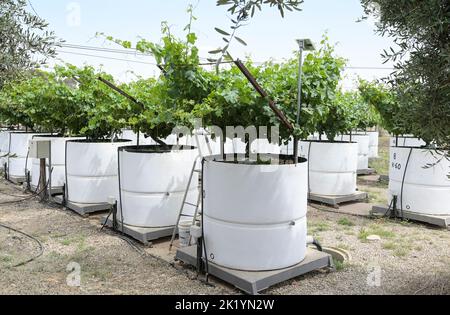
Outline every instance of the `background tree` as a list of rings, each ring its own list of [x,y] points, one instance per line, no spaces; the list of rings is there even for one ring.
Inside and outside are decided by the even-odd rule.
[[[48,24],[37,15],[27,11],[27,2],[24,0],[2,0],[0,3],[0,90],[7,81],[15,78],[24,71],[35,68],[44,63],[48,57],[55,55],[55,51],[54,46],[57,41],[54,33],[47,30]]]
[[[396,92],[398,100],[405,113],[402,117],[414,135],[423,139],[428,143],[435,142],[439,147],[450,148],[450,2],[446,0],[399,0],[395,1],[387,0],[361,0],[366,16],[373,16],[378,19],[377,30],[380,35],[392,37],[398,47],[385,50],[382,56],[388,61],[395,61],[395,70],[391,75],[388,81],[393,87]]]

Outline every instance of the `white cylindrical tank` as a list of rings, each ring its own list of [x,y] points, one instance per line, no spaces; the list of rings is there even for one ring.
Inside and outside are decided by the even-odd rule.
[[[370,131],[366,132],[369,137],[370,140],[369,145],[369,158],[378,158],[379,156],[379,132],[377,131]]]
[[[208,160],[204,163],[204,188],[205,192],[203,221],[206,255],[209,261],[221,266],[238,270],[255,271],[276,270],[292,266],[304,260],[306,252],[307,220],[307,163],[303,159],[299,164],[271,165],[239,164]]]
[[[107,141],[101,142],[91,142],[76,140],[66,142],[66,197],[68,201],[83,204],[96,204],[107,203],[110,197],[118,198],[118,164],[117,160],[118,152],[118,148],[132,142],[124,140],[117,142],[111,142]]]
[[[75,140],[79,140],[82,138],[56,137],[34,137],[34,140],[47,140],[51,141],[51,154],[52,172],[52,176],[51,181],[52,189],[58,189],[63,187],[65,183],[65,145],[66,141]],[[40,175],[40,159],[32,159],[31,180],[31,186],[34,190],[39,185]],[[48,171],[49,161],[50,160],[46,159],[46,177],[48,181],[49,172]]]
[[[355,134],[351,136],[349,135],[345,135],[341,136],[341,140],[344,141],[350,141],[357,142],[358,144],[358,165],[357,169],[360,170],[365,170],[369,168],[369,157],[370,143],[370,139],[369,135],[359,134]]]
[[[120,135],[120,139],[125,140],[131,140],[133,145],[137,145],[138,134],[133,131],[134,130],[127,129],[123,129],[121,134]],[[154,145],[157,143],[150,137],[146,138],[144,134],[140,133],[139,138],[139,145]]]
[[[126,225],[145,228],[166,227],[175,226],[187,187],[190,174],[198,153],[197,148],[191,146],[182,148],[182,150],[164,150],[157,146],[131,146],[119,148],[119,161],[120,171],[119,175],[120,187],[118,219]],[[198,173],[194,173],[187,200],[191,204],[196,204],[198,196]],[[185,205],[183,214],[194,216],[195,206]]]
[[[221,136],[216,136],[212,137],[208,131],[203,128],[199,128],[194,131],[189,145],[199,148],[199,152],[202,156],[217,155],[221,154]]]
[[[245,154],[246,152],[246,143],[239,138],[235,138],[233,139],[227,138],[224,147],[225,154]]]
[[[300,141],[299,155],[309,160],[309,169],[310,193],[322,195],[341,196],[354,194],[357,189],[358,143],[340,142]]]
[[[426,144],[423,140],[413,136],[399,136],[397,140],[397,137],[391,137],[391,147],[399,146],[400,147],[422,147],[426,145]]]
[[[9,131],[5,130],[7,131],[2,131],[0,134],[0,167],[3,169],[5,163],[7,163],[8,159],[9,149],[10,137],[10,133],[15,132],[13,131]]]
[[[268,139],[257,139],[252,142],[251,147],[251,153],[256,154],[256,153],[261,154],[277,154],[279,155],[281,153],[281,149],[279,145],[271,143]]]
[[[185,136],[179,137],[175,134],[170,134],[165,140],[164,138],[164,143],[165,143],[170,146],[179,145],[185,146],[190,145],[191,145],[192,141],[193,141],[192,136]]]
[[[280,146],[281,154],[286,155],[291,155],[293,154],[294,146],[294,140],[291,138],[290,140],[285,142],[283,140]]]
[[[29,170],[31,173],[32,165],[32,159],[28,157],[29,141],[33,139],[33,137],[41,135],[42,136],[44,134],[37,133],[15,132],[11,132],[10,135],[10,146],[8,158],[8,177],[12,179],[25,179],[27,175],[26,174]]]
[[[397,209],[417,213],[431,215],[450,215],[450,179],[448,176],[450,172],[450,161],[445,158],[443,151],[428,150],[419,148],[397,147],[391,147],[390,159],[389,184],[389,205],[394,197],[392,196],[397,196]],[[402,191],[402,182],[403,184],[403,194]],[[436,164],[439,159],[441,161]]]

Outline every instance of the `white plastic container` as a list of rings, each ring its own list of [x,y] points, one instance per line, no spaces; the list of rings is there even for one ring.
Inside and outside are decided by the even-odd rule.
[[[66,198],[69,202],[84,204],[100,204],[107,203],[110,197],[118,197],[118,176],[117,148],[132,142],[124,140],[117,142],[94,142],[78,141],[66,141]]]
[[[253,141],[251,145],[251,149],[250,149],[252,153],[265,154],[275,154],[279,155],[281,152],[281,148],[279,145],[271,143],[268,139],[257,139]]]
[[[307,163],[303,160],[297,165],[262,165],[229,163],[207,160],[204,166],[204,185],[205,193],[203,221],[206,255],[209,261],[228,268],[251,271],[258,271],[282,269],[300,263],[305,257],[306,250],[307,220]]]
[[[63,187],[65,183],[65,145],[66,141],[75,140],[79,140],[82,138],[78,138],[56,137],[34,137],[35,140],[47,140],[51,141],[51,154],[52,172],[52,176],[51,181],[52,189],[59,189]],[[34,190],[39,184],[40,174],[40,159],[32,159],[31,180],[31,186]],[[46,177],[48,181],[49,175],[48,169],[49,163],[48,158],[46,161]]]
[[[322,195],[339,196],[355,194],[357,187],[358,146],[358,143],[340,142],[301,141],[299,148],[299,155],[309,160],[309,169],[310,193]]]
[[[369,135],[357,134],[355,134],[350,137],[350,135],[345,135],[341,136],[341,140],[344,141],[350,141],[357,142],[358,144],[358,165],[357,169],[360,170],[367,170],[369,167],[369,161],[370,143],[370,139]]]
[[[123,128],[121,136],[120,134],[120,139],[125,140],[131,140],[133,145],[137,145],[137,141],[138,135],[132,130],[128,129],[124,129]],[[142,145],[155,145],[156,143],[151,137],[147,137],[147,138],[141,133],[139,137],[139,144]]]
[[[10,135],[10,141],[8,161],[8,177],[11,179],[25,179],[29,170],[31,173],[32,165],[32,159],[28,157],[29,141],[33,139],[33,137],[43,135],[39,133],[12,132]]]
[[[369,142],[369,158],[378,158],[379,156],[379,132],[377,131],[370,131],[366,132],[369,137],[370,141]]]
[[[194,161],[198,155],[198,150],[193,147],[175,151],[171,150],[158,152],[154,151],[157,146],[145,146],[139,148],[133,146],[119,148],[120,182],[119,211],[119,220],[127,225],[147,228],[175,226],[182,203]],[[194,173],[193,179],[187,201],[192,204],[196,204],[198,196],[198,173]],[[183,214],[194,216],[195,207],[186,205]]]
[[[180,221],[180,223],[178,225],[179,245],[181,247],[188,247],[190,242],[190,232],[192,224],[192,220],[183,220],[185,221]]]
[[[224,146],[224,150],[226,154],[245,154],[246,152],[246,143],[239,138],[235,138],[233,139],[227,138],[225,143]]]
[[[397,209],[421,214],[432,215],[450,215],[450,180],[448,176],[450,172],[450,161],[444,158],[436,165],[437,160],[442,158],[443,152],[418,148],[398,147],[391,147],[391,162],[389,174],[389,203],[390,205],[394,195],[397,196]],[[435,166],[428,168],[423,167],[430,164]]]
[[[2,131],[0,134],[0,167],[3,169],[5,163],[7,163],[8,159],[9,149],[10,137],[10,133],[15,131]]]
[[[285,143],[282,141],[280,145],[280,153],[284,155],[291,155],[293,154],[294,146],[294,142],[292,138],[286,143]]]
[[[411,136],[399,136],[397,142],[397,137],[391,137],[391,147],[397,147],[395,146],[404,147],[422,147],[426,145],[426,143],[421,139]]]

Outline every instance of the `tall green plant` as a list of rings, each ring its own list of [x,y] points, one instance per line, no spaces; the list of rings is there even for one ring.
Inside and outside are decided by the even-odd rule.
[[[361,0],[366,16],[373,16],[378,20],[377,31],[382,36],[389,36],[393,38],[396,46],[385,50],[382,56],[388,61],[394,61],[396,70],[390,76],[388,81],[395,90],[400,104],[405,114],[402,118],[412,134],[423,139],[428,143],[435,142],[439,147],[450,148],[450,104],[449,100],[450,92],[449,66],[450,46],[450,4],[448,0],[434,0],[430,1],[414,0],[400,0],[396,1],[384,0]]]
[[[336,106],[335,100],[337,88],[345,62],[342,58],[335,56],[333,46],[329,45],[326,38],[322,42],[319,50],[308,55],[304,63],[303,70],[304,75],[303,82],[302,97],[303,103],[300,122],[293,131],[281,124],[269,106],[267,100],[263,99],[256,93],[240,71],[236,67],[228,70],[223,70],[218,74],[217,85],[205,103],[212,115],[205,115],[211,118],[213,124],[223,127],[239,125],[244,126],[279,126],[281,140],[288,140],[294,135],[300,138],[305,138],[310,134],[319,130],[335,136],[342,129],[332,122],[331,116]],[[298,107],[297,103],[298,93],[298,56],[281,63],[268,62],[258,67],[254,66],[248,61],[247,66],[251,72],[292,123],[294,126]]]
[[[372,106],[379,112],[381,126],[392,134],[397,135],[410,134],[412,130],[410,123],[407,119],[408,109],[401,104],[396,93],[386,85],[380,83],[361,80],[359,83],[359,91],[364,101],[371,106]]]
[[[189,23],[185,26],[186,35],[184,39],[179,39],[172,34],[167,23],[162,22],[162,40],[157,43],[142,39],[134,45],[130,42],[121,40],[106,36],[107,39],[127,48],[134,48],[140,52],[152,54],[157,62],[162,72],[156,80],[142,80],[129,86],[130,94],[137,97],[145,106],[125,113],[121,118],[135,126],[139,125],[139,129],[156,140],[163,139],[169,135],[174,127],[179,126],[193,127],[193,118],[202,111],[197,109],[213,88],[213,74],[203,69],[200,65],[198,50],[196,46],[197,36],[191,30],[192,24],[195,19],[191,8],[189,10]],[[147,89],[141,94],[136,89],[140,88]]]

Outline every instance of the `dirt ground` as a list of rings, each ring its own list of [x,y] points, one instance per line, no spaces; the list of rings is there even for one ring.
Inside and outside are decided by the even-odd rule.
[[[207,285],[197,279],[194,271],[170,262],[173,253],[168,252],[167,240],[160,242],[153,248],[146,248],[138,244],[134,247],[109,231],[100,231],[100,216],[83,218],[59,207],[52,207],[32,199],[23,203],[0,205],[0,222],[30,234],[42,242],[44,249],[42,256],[24,266],[12,267],[38,254],[39,248],[37,242],[0,226],[0,294],[240,294],[238,290],[213,279],[212,285]],[[351,256],[351,261],[339,266],[336,272],[320,271],[285,282],[264,292],[272,294],[450,294],[450,231],[413,223],[398,222],[381,219],[375,220],[362,217],[344,215],[310,208],[309,217],[309,232],[314,235],[326,246],[338,247],[347,250]],[[81,287],[72,287],[67,284],[67,278],[71,279],[67,266],[73,262],[79,264],[81,271]],[[18,199],[4,193],[20,195],[20,190],[3,180],[0,184],[0,203]],[[382,237],[380,242],[367,242],[365,237],[373,233]],[[374,271],[380,274],[372,277]],[[367,278],[373,281],[368,285]]]
[[[108,230],[100,231],[100,215],[83,218],[61,207],[42,204],[35,198],[19,203],[6,203],[24,196],[19,186],[0,180],[0,224],[4,224],[27,233],[39,240],[43,246],[43,255],[23,266],[13,267],[39,254],[39,244],[34,240],[0,226],[0,294],[242,294],[238,290],[214,278],[209,285],[197,280],[195,271],[173,262],[174,251],[169,252],[167,238],[155,244],[153,248],[147,248],[136,243],[129,243]],[[265,294],[450,294],[450,231],[415,223],[348,215],[320,210],[316,207],[308,209],[309,233],[318,238],[324,246],[344,249],[351,255],[351,261],[338,265],[335,272],[322,270],[282,283],[263,292]],[[359,186],[369,191],[371,203],[381,203],[385,200],[386,186],[375,181],[362,179]],[[73,266],[80,266],[80,287],[71,287],[74,279]],[[380,241],[370,242],[365,239],[372,234],[380,236]],[[366,203],[351,206],[369,208]]]

